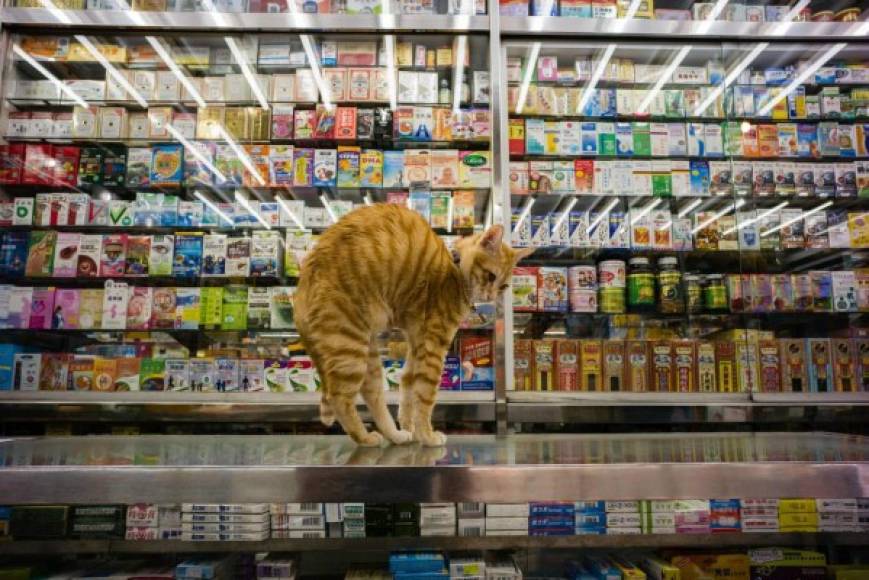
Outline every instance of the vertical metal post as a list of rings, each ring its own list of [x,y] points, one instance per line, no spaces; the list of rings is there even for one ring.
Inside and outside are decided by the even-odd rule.
[[[504,82],[503,51],[501,45],[499,4],[498,0],[488,0],[489,24],[490,86],[490,110],[492,122],[492,189],[491,198],[493,222],[501,224],[504,228],[506,239],[510,239],[510,198],[506,180],[509,161],[507,143],[508,145],[505,83]],[[512,349],[512,300],[509,293],[504,293],[499,315],[495,322],[494,335],[495,396],[496,433],[500,436],[507,435],[507,407],[506,392],[512,389],[513,372]]]

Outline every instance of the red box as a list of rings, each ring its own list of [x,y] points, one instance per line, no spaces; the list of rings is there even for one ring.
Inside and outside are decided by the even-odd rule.
[[[525,155],[525,132],[524,119],[509,119],[509,155]]]
[[[28,144],[25,146],[24,159],[24,165],[21,179],[21,183],[29,185],[50,185],[53,178],[53,174],[50,170],[50,161],[52,157],[52,146],[47,144]]]
[[[13,143],[6,145],[0,145],[0,184],[17,184],[21,182],[22,172],[24,161],[25,145],[20,143]]]
[[[519,391],[529,391],[533,390],[534,357],[532,340],[528,339],[516,339],[514,342],[514,390]]]
[[[347,139],[348,140],[356,139],[357,131],[356,132],[357,122],[357,107],[337,107],[335,117],[335,138],[341,140]]]
[[[759,368],[760,392],[781,392],[781,364],[779,344],[778,340],[761,340],[758,345],[759,355]]]
[[[675,373],[674,378],[674,389],[678,392],[695,392],[699,389],[697,388],[696,365],[696,343],[692,340],[677,340],[672,343]]]
[[[556,341],[555,347],[556,353],[555,357],[557,378],[556,389],[562,391],[577,391],[579,388],[579,344],[578,340],[563,339]]]
[[[60,186],[76,187],[77,182],[77,177],[79,162],[80,151],[79,147],[71,146],[53,146],[52,150],[52,154],[54,161],[53,176],[54,184]]]

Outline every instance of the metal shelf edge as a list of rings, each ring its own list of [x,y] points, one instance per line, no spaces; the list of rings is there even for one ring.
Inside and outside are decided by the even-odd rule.
[[[342,538],[310,539],[271,539],[260,542],[185,542],[176,540],[154,541],[84,540],[13,541],[0,543],[0,547],[5,555],[89,553],[138,553],[287,551],[390,550],[405,548],[474,549],[569,548],[673,547],[682,548],[756,546],[808,546],[821,544],[863,546],[869,543],[869,533],[820,533],[762,533],[634,535],[591,535],[548,537],[510,536],[466,537],[406,537],[346,539]]]
[[[675,21],[634,19],[630,20],[606,19],[588,19],[565,17],[511,17],[501,16],[500,21],[502,35],[531,36],[640,36],[648,38],[694,38],[706,40],[725,38],[765,39],[791,41],[798,39],[852,38],[856,41],[866,36],[865,22],[844,23],[840,22],[795,22],[783,29],[779,23],[728,22],[720,21],[709,23],[698,21]]]
[[[432,31],[452,33],[465,32],[487,32],[489,28],[489,16],[439,15],[378,15],[259,13],[154,12],[79,10],[53,10],[9,7],[0,9],[0,21],[4,25],[68,27],[77,28],[121,28],[130,29],[195,30],[212,31],[221,29],[237,31],[324,31],[381,33],[389,31],[401,32]]]
[[[558,392],[520,392],[514,391],[507,394],[508,402],[512,404],[598,406],[650,406],[661,405],[668,406],[747,405],[750,401],[749,393],[658,393],[654,392],[638,393],[628,393]]]
[[[39,405],[71,404],[76,405],[101,405],[105,404],[120,405],[225,405],[242,406],[251,405],[318,406],[321,393],[291,393],[251,392],[245,393],[149,392],[34,391],[30,392],[14,391],[0,392],[0,406],[28,404]],[[438,404],[455,405],[494,403],[494,395],[492,391],[439,391],[437,399]],[[389,391],[386,395],[387,404],[397,405],[399,400],[399,392]]]

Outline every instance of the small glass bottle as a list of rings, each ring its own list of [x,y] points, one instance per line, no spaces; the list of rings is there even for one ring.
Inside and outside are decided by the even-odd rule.
[[[711,274],[706,276],[706,284],[703,291],[704,301],[704,307],[707,312],[718,313],[727,311],[728,307],[727,291],[724,282],[724,277],[720,274]]]
[[[439,96],[439,100],[438,98],[440,104],[449,104],[451,97],[451,92],[449,80],[445,77],[440,80]]]
[[[629,272],[627,276],[627,297],[628,306],[631,311],[649,311],[655,308],[655,276],[650,266],[649,259],[644,257],[634,257],[629,260]]]
[[[687,309],[687,313],[694,314],[702,312],[703,308],[702,282],[701,277],[697,275],[689,274],[684,277],[685,297]]]
[[[678,267],[678,261],[676,257],[663,257],[658,260],[657,288],[658,290],[658,308],[659,312],[667,314],[676,314],[684,312],[685,307],[682,284],[682,277],[681,272]]]

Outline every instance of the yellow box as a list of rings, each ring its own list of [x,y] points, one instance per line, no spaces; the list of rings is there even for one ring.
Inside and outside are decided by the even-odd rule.
[[[668,563],[663,560],[653,556],[650,556],[643,559],[643,566],[649,573],[653,577],[660,580],[681,580],[681,572],[677,567]]]
[[[806,498],[797,498],[793,499],[779,499],[779,512],[782,513],[790,512],[813,513],[817,511],[816,502],[814,499]]]
[[[810,513],[791,512],[787,513],[779,513],[779,524],[781,529],[792,527],[811,527],[816,528],[818,524],[818,517],[816,513]]]
[[[626,580],[645,580],[647,577],[645,573],[639,568],[631,563],[618,557],[613,556],[610,559],[613,564],[618,568],[622,575],[622,578]]]
[[[776,548],[777,558],[772,561],[768,560],[769,551],[762,548],[756,551],[762,555],[762,561],[756,561],[752,560],[752,564],[760,565],[769,564],[776,566],[826,566],[826,558],[824,554],[816,551],[785,548]],[[748,556],[753,557],[754,551],[750,550]]]
[[[749,580],[750,564],[748,556],[744,554],[712,554],[708,555],[698,554],[672,556],[671,564],[680,570],[681,580],[706,580],[724,578],[731,580]]]

